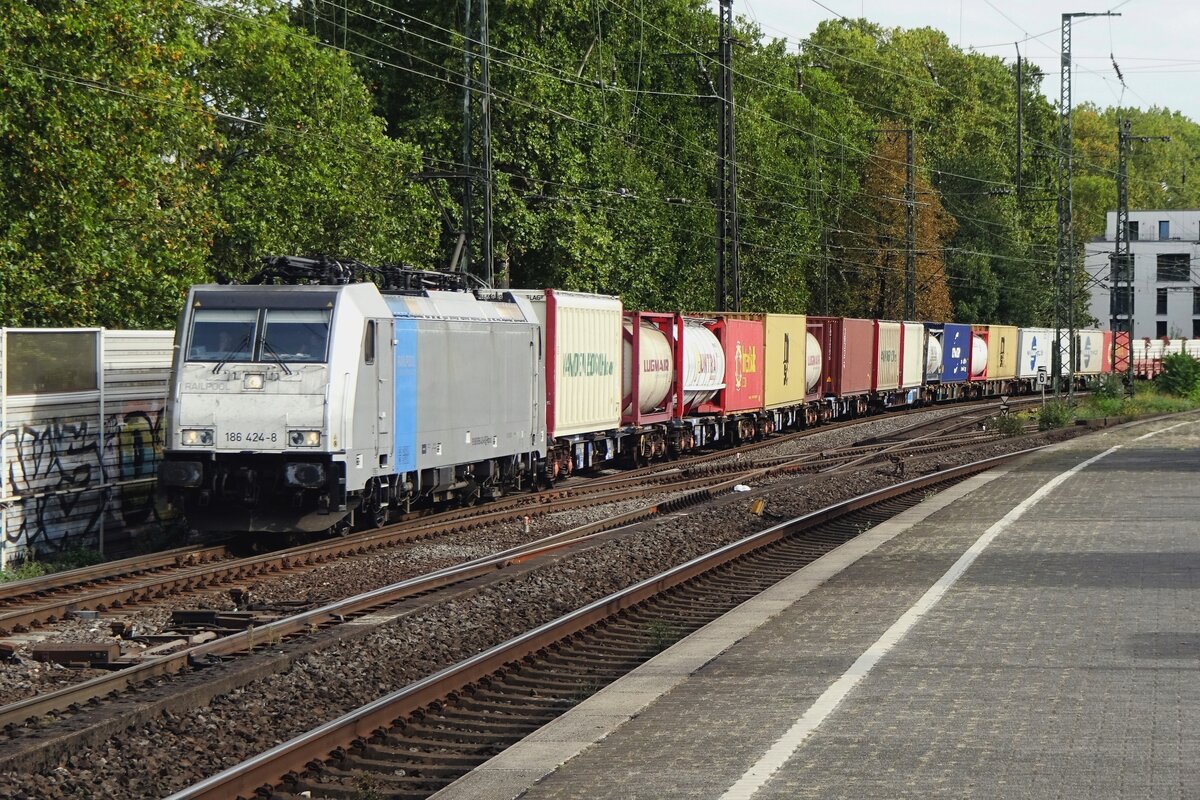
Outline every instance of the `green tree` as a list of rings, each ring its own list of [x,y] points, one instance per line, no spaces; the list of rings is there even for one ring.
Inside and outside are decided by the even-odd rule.
[[[207,44],[197,65],[197,78],[214,107],[237,111],[215,119],[215,135],[206,163],[214,177],[213,190],[223,225],[213,245],[212,265],[219,275],[241,277],[256,269],[258,256],[275,253],[332,253],[374,262],[403,262],[424,266],[434,261],[438,240],[436,209],[428,188],[413,180],[421,170],[420,150],[413,144],[385,136],[383,120],[373,114],[373,101],[345,54],[325,46],[292,25],[284,8],[262,0],[226,10],[218,7],[205,16],[201,36]]]
[[[103,325],[115,327],[158,326],[172,323],[183,288],[203,277],[209,243],[219,224],[204,156],[212,140],[212,118],[202,110],[198,86],[182,77],[199,56],[186,4],[169,0],[151,4],[121,0],[96,0],[86,4],[57,0],[8,4],[0,22],[0,162],[6,166],[0,182],[0,325]]]

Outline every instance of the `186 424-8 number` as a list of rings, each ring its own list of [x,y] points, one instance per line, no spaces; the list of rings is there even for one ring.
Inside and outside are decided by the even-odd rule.
[[[231,432],[225,433],[225,438],[227,442],[243,443],[276,443],[278,440],[278,433],[248,432]]]

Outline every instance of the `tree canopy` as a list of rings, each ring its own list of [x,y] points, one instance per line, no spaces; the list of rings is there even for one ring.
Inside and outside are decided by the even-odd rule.
[[[432,0],[163,0],[34,0],[11,4],[0,24],[0,325],[169,326],[190,283],[246,277],[264,254],[323,254],[446,269],[465,223],[459,199],[466,164],[481,154],[462,134],[463,82],[478,81],[480,66],[465,59],[463,5]],[[825,21],[797,50],[738,20],[734,80],[743,309],[895,317],[904,313],[906,130],[914,141],[917,310],[921,318],[1031,324],[1050,320],[1054,248],[1058,109],[1039,92],[1044,76],[1028,67],[1019,90],[1013,63],[955,47],[936,29],[887,29],[864,20]],[[666,0],[637,4],[572,0],[492,1],[489,14],[494,237],[499,278],[515,285],[620,293],[631,307],[704,310],[714,305],[718,97],[717,22],[706,0]],[[1115,199],[1116,125],[1125,116],[1137,135],[1170,135],[1171,142],[1133,146],[1130,163],[1130,205],[1167,208],[1200,206],[1200,126],[1169,109],[1132,110],[1083,106],[1074,110],[1076,242],[1098,234]],[[1022,158],[1017,164],[1017,91],[1023,99]],[[483,209],[477,191],[472,213],[477,225]]]

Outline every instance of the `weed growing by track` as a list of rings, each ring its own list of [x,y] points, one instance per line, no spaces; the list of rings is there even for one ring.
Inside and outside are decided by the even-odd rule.
[[[1156,384],[1140,383],[1135,386],[1135,394],[1130,398],[1121,393],[1115,395],[1099,392],[1092,396],[1081,400],[1074,411],[1075,418],[1081,420],[1111,417],[1136,418],[1146,416],[1180,412],[1200,408],[1200,389],[1181,396],[1165,392]]]
[[[10,566],[0,570],[0,583],[36,578],[53,573],[99,564],[105,560],[97,551],[84,548],[75,548],[40,561],[36,554],[30,553],[19,559]]]

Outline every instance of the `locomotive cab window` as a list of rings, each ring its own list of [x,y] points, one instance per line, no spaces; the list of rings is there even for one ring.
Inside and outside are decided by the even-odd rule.
[[[260,360],[280,360],[286,362],[301,362],[312,363],[325,361],[330,322],[330,311],[322,309],[268,309],[265,314],[263,337]]]
[[[363,350],[365,364],[370,365],[374,364],[375,360],[376,336],[375,329],[377,324],[372,319],[366,322],[366,329]]]
[[[257,319],[256,311],[248,309],[197,309],[194,315],[188,350],[188,361],[251,361],[253,352]]]

